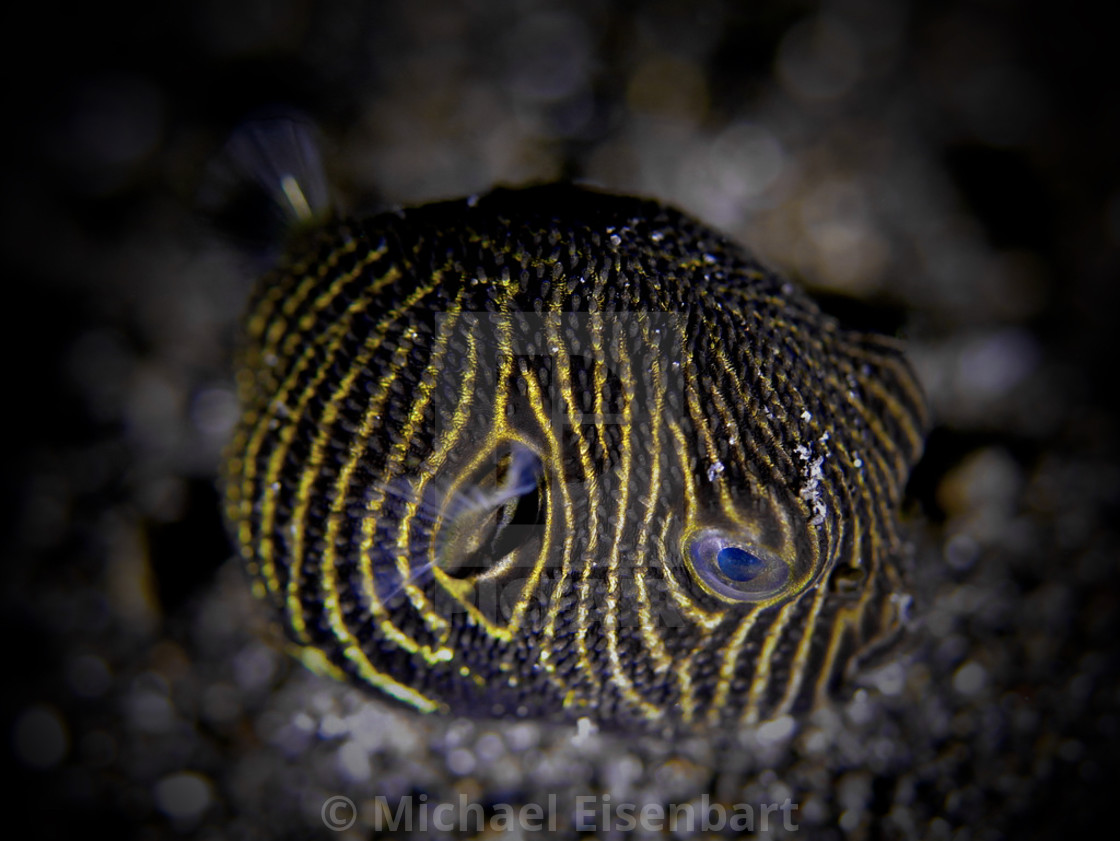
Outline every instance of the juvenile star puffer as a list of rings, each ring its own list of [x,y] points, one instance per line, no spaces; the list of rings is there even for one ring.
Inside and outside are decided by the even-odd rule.
[[[242,414],[223,472],[227,518],[259,591],[275,608],[306,662],[427,712],[563,720],[587,716],[609,728],[731,729],[814,708],[868,656],[897,638],[908,600],[900,573],[896,511],[909,470],[919,455],[926,423],[923,397],[896,341],[844,329],[806,297],[717,233],[661,203],[549,185],[325,224],[309,231],[258,287],[249,309],[238,375]]]

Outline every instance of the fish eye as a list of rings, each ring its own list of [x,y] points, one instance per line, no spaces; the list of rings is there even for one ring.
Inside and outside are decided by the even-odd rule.
[[[709,528],[695,533],[685,540],[686,557],[693,571],[705,587],[721,597],[738,602],[766,602],[779,595],[789,580],[790,570],[788,564],[762,547],[754,545],[746,536],[719,529]]]
[[[727,546],[717,552],[716,561],[718,568],[727,578],[739,582],[746,583],[757,577],[765,571],[766,565],[764,561],[742,548],[735,546]]]

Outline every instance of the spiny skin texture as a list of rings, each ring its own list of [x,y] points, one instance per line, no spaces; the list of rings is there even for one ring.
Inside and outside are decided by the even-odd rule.
[[[423,711],[562,719],[590,716],[608,727],[733,728],[811,709],[865,657],[897,638],[908,601],[898,567],[896,510],[909,469],[919,454],[926,422],[921,394],[895,341],[844,330],[807,298],[716,233],[662,204],[553,185],[328,224],[313,232],[258,289],[251,305],[238,377],[243,414],[225,465],[227,518],[261,595],[273,603],[308,665],[370,685]]]

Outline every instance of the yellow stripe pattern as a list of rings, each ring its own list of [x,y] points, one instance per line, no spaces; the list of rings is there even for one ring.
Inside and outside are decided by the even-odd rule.
[[[802,294],[713,231],[659,203],[552,185],[329,224],[314,230],[258,288],[251,302],[237,372],[243,413],[224,465],[226,517],[260,595],[274,604],[304,661],[370,686],[422,711],[566,719],[589,715],[609,726],[701,729],[746,726],[811,709],[831,694],[867,653],[879,651],[899,634],[904,591],[896,513],[908,472],[920,453],[927,422],[923,397],[895,340],[844,330]]]

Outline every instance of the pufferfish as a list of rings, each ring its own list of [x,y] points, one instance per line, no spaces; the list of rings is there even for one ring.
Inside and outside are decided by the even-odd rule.
[[[804,713],[830,698],[864,662],[898,638],[908,616],[897,508],[927,425],[923,397],[896,339],[846,330],[802,293],[718,233],[662,203],[551,184],[320,224],[306,231],[252,295],[236,374],[243,413],[226,457],[223,481],[227,520],[259,595],[272,605],[304,663],[425,712],[560,721],[588,718],[606,728],[727,729]]]

